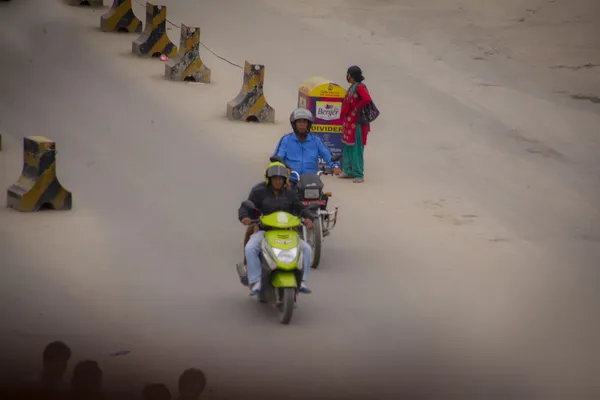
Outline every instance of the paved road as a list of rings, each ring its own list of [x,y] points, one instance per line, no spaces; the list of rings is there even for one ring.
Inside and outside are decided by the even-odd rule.
[[[559,158],[545,142],[529,139],[540,132],[511,129],[506,119],[518,116],[526,101],[532,118],[551,109],[566,126],[600,123],[600,115],[506,93],[504,100],[516,108],[490,109],[494,95],[466,90],[418,53],[391,41],[363,36],[358,46],[341,20],[318,27],[314,21],[256,1],[224,0],[209,7],[190,1],[169,2],[169,20],[202,24],[204,41],[238,63],[249,57],[267,64],[267,98],[277,110],[276,126],[233,124],[223,119],[225,103],[239,91],[242,71],[203,52],[215,79],[211,86],[177,84],[160,79],[163,67],[158,60],[139,60],[130,55],[131,36],[101,34],[96,30],[100,11],[71,8],[45,0],[2,4],[0,19],[2,69],[0,121],[5,149],[0,154],[0,182],[6,187],[19,175],[21,136],[41,134],[57,140],[59,179],[75,195],[73,212],[20,215],[8,210],[0,210],[3,277],[0,282],[3,342],[22,360],[36,360],[43,344],[58,337],[67,341],[79,357],[99,359],[112,382],[127,371],[145,380],[166,379],[172,383],[184,368],[198,365],[208,373],[213,396],[232,399],[245,393],[273,394],[274,388],[286,388],[287,399],[336,394],[341,398],[393,398],[398,391],[447,382],[439,377],[467,375],[473,389],[498,393],[492,383],[518,387],[523,383],[552,392],[559,398],[589,398],[596,392],[598,317],[597,267],[600,256],[598,160],[590,156],[598,144],[591,138],[562,138]],[[260,180],[266,157],[280,134],[288,129],[286,117],[294,105],[297,85],[307,76],[320,75],[341,79],[347,65],[361,63],[384,114],[376,126],[367,150],[367,184],[327,180],[341,211],[341,224],[326,242],[322,266],[310,279],[314,293],[303,298],[290,326],[279,326],[274,312],[255,303],[237,281],[233,267],[240,257],[243,231],[236,219],[236,208],[252,184]],[[108,352],[130,349],[130,356],[110,359]],[[168,33],[177,42],[178,29]]]

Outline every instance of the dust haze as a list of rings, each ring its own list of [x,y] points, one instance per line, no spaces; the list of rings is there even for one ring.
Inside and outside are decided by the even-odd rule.
[[[162,61],[131,56],[131,43],[137,35],[100,33],[98,25],[105,8],[70,7],[57,0],[14,0],[0,3],[0,135],[0,183],[6,189],[18,179],[22,166],[22,136],[43,135],[57,141],[57,177],[73,194],[73,211],[24,214],[0,208],[0,309],[4,367],[8,377],[37,374],[44,345],[61,339],[73,349],[73,360],[96,359],[103,370],[106,385],[128,385],[136,394],[148,382],[166,382],[175,394],[179,374],[186,368],[202,368],[209,383],[202,398],[345,398],[595,399],[599,397],[600,277],[600,1],[485,0],[359,1],[276,0],[164,1],[170,22],[202,27],[202,42],[219,55],[241,66],[245,60],[265,63],[265,96],[276,111],[276,124],[235,123],[225,120],[226,103],[236,96],[242,84],[242,71],[201,47],[201,56],[211,71],[211,85],[167,82]],[[280,327],[274,311],[260,306],[239,283],[234,267],[242,256],[243,229],[237,219],[237,207],[261,176],[279,137],[290,130],[287,117],[296,105],[299,84],[310,76],[323,76],[344,85],[345,70],[352,64],[360,65],[382,116],[374,122],[365,153],[365,184],[327,178],[324,185],[340,208],[339,225],[325,241],[321,266],[310,274],[312,294],[301,297],[291,325]],[[170,40],[179,45],[179,28],[168,24]],[[135,14],[143,20],[145,9],[134,1]],[[127,356],[110,356],[127,349]]]

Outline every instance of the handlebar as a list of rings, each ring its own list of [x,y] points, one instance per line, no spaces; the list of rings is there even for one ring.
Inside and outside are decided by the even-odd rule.
[[[333,175],[333,169],[335,169],[328,166],[321,166],[317,172],[316,174],[319,176],[324,175]],[[298,181],[300,180],[300,174],[296,171],[291,171],[290,175],[295,175],[297,179],[295,180]]]
[[[321,167],[317,173],[317,175],[333,175],[334,173],[333,171],[335,167],[333,168],[332,168],[328,166],[323,166],[325,167]]]
[[[301,220],[303,224],[305,219],[311,219],[317,218],[319,216],[312,214],[311,210],[307,208],[298,217],[301,219]],[[246,226],[252,226],[254,225],[259,226],[263,225],[259,218],[255,219],[252,219],[248,217],[250,220],[250,224]],[[309,214],[308,218],[307,217],[306,215],[301,215],[305,212],[308,212]]]
[[[256,226],[260,227],[262,224],[259,219],[253,220],[252,218],[249,225],[246,225],[249,227]],[[313,219],[309,218],[301,217],[302,224],[304,224],[304,221],[307,219]],[[317,217],[313,215],[314,219],[315,218]]]

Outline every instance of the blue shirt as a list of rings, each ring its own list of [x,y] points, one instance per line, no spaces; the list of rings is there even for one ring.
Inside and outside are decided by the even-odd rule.
[[[320,138],[309,133],[303,143],[299,140],[295,133],[290,133],[282,137],[273,155],[279,156],[285,163],[289,165],[292,170],[297,172],[301,175],[309,173],[316,173],[318,170],[318,164],[320,156],[331,169],[339,165],[331,161],[332,154]]]

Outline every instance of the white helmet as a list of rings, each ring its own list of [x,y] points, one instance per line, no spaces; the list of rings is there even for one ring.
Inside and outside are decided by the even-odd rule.
[[[296,121],[301,120],[308,120],[308,130],[309,132],[314,121],[314,118],[310,110],[303,108],[297,108],[291,113],[290,118],[290,123],[293,129],[293,131],[297,133],[296,126]]]

